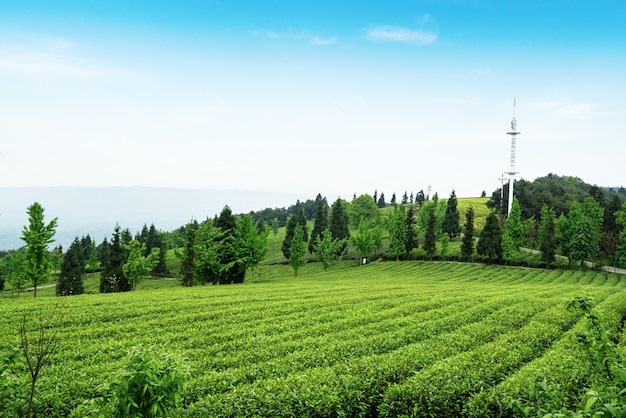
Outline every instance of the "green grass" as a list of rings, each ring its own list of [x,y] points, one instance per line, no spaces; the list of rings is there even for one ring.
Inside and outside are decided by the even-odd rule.
[[[63,298],[0,298],[0,351],[7,352],[19,345],[18,327],[23,314],[28,314],[36,326],[39,311],[50,328],[58,330],[58,349],[41,375],[35,396],[36,415],[50,417],[67,416],[76,405],[98,395],[98,385],[114,381],[128,351],[139,343],[157,352],[181,355],[192,370],[183,392],[183,405],[171,416],[394,416],[416,410],[415,399],[422,399],[420,414],[457,415],[474,404],[481,391],[489,391],[489,403],[511,394],[518,371],[530,372],[524,366],[550,355],[550,364],[559,364],[550,348],[555,341],[572,352],[573,342],[565,335],[579,320],[561,305],[566,297],[585,293],[594,297],[601,308],[615,313],[616,322],[626,314],[626,306],[601,303],[616,298],[624,301],[626,281],[616,275],[589,271],[541,270],[466,263],[428,262],[376,262],[357,267],[355,262],[348,261],[325,273],[316,262],[303,267],[296,278],[288,265],[264,265],[250,274],[243,285],[180,287],[175,280],[146,280],[137,291],[118,294],[88,294]],[[97,288],[99,275],[89,275],[85,286],[92,291]],[[4,416],[22,416],[24,400]],[[27,375],[22,363],[17,379],[27,386]],[[54,316],[54,307],[60,302],[63,316]],[[564,399],[576,399],[576,394],[564,394]],[[512,378],[511,385],[498,385]]]

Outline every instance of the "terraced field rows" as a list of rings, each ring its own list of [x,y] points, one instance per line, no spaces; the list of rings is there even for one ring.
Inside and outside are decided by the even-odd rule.
[[[563,299],[586,292],[609,313],[607,320],[617,332],[626,313],[625,281],[607,273],[537,270],[454,263],[388,262],[356,267],[347,263],[330,272],[321,273],[318,266],[307,266],[296,279],[287,266],[264,266],[259,281],[242,285],[166,289],[123,294],[89,295],[68,298],[63,318],[57,322],[59,349],[39,380],[35,407],[42,416],[65,416],[83,400],[98,396],[97,385],[115,379],[115,371],[121,368],[126,351],[138,344],[153,346],[154,351],[182,355],[193,372],[184,388],[184,405],[176,411],[176,416],[479,416],[492,413],[515,414],[514,400],[527,391],[524,384],[547,372],[560,380],[565,370],[560,364],[574,365],[582,360],[579,351],[565,334],[580,318],[563,308]],[[18,325],[23,312],[52,309],[55,300],[0,300],[0,346],[4,351],[18,345]],[[576,401],[580,387],[559,386],[564,404]],[[547,408],[556,405],[548,393],[542,403]],[[19,416],[23,410],[14,410],[9,415]]]

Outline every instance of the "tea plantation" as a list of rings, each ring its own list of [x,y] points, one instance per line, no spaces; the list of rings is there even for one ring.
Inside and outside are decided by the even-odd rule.
[[[326,273],[313,263],[304,267],[295,278],[289,266],[264,266],[250,274],[245,284],[225,286],[168,287],[117,294],[89,294],[64,298],[0,298],[0,392],[4,391],[1,416],[23,416],[28,404],[29,373],[20,351],[20,323],[26,313],[32,337],[36,337],[39,324],[45,324],[47,335],[54,335],[56,348],[38,378],[33,403],[35,416],[65,417],[86,401],[100,397],[106,387],[116,381],[132,348],[142,346],[161,356],[173,355],[181,359],[188,369],[179,405],[171,414],[178,417],[279,417],[518,416],[546,413],[564,408],[579,409],[586,385],[592,380],[587,352],[569,334],[583,326],[582,313],[565,308],[566,298],[583,295],[594,298],[604,328],[610,331],[618,343],[626,311],[625,279],[605,272],[527,269],[477,264],[410,262],[375,262],[358,268],[354,262],[344,262]]]

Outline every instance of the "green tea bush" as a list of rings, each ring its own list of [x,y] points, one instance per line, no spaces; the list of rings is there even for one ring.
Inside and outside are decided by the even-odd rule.
[[[75,409],[72,416],[110,417],[109,416],[137,418],[166,416],[182,401],[180,393],[188,374],[188,369],[183,363],[181,359],[172,355],[159,356],[150,349],[139,346],[132,349],[129,354],[126,367],[118,373],[119,380],[112,385],[104,384],[99,388],[104,397],[87,401]]]

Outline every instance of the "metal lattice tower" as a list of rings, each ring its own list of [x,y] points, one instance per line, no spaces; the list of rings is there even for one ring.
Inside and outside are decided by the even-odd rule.
[[[510,214],[513,199],[514,177],[517,173],[515,169],[516,137],[518,135],[522,133],[517,131],[517,122],[515,116],[516,101],[514,98],[514,107],[513,118],[511,122],[511,131],[506,133],[511,136],[511,142],[510,165],[510,170],[505,174],[509,174],[509,193],[507,215]]]

